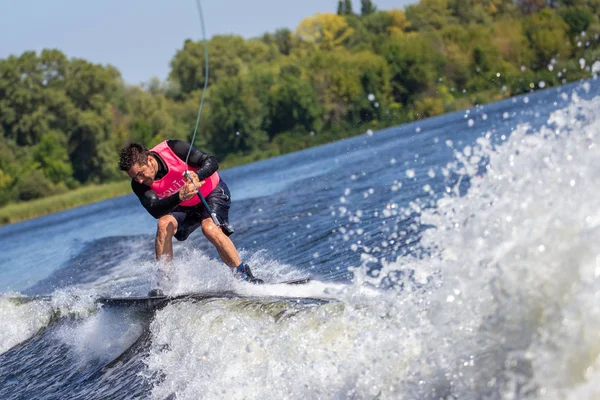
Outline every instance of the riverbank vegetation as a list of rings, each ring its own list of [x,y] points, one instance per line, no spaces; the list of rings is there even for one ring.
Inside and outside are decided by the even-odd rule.
[[[295,30],[281,29],[250,40],[234,35],[218,35],[209,39],[209,70],[206,106],[195,145],[219,158],[225,167],[274,156],[380,128],[387,127],[585,78],[600,71],[600,0],[539,1],[535,0],[424,0],[401,9],[379,10],[371,0],[354,1],[342,0],[337,3],[337,13],[323,13],[305,18]],[[79,58],[68,59],[59,49],[46,49],[38,53],[29,51],[0,60],[0,191],[1,221],[11,222],[10,214],[32,209],[50,212],[128,192],[124,174],[117,169],[118,150],[127,142],[136,141],[150,147],[170,137],[190,141],[205,80],[203,42],[188,39],[174,53],[168,78],[133,87],[124,83],[116,67],[94,64]],[[47,208],[31,201],[49,197]],[[92,187],[113,183],[117,185],[101,186],[102,196]]]

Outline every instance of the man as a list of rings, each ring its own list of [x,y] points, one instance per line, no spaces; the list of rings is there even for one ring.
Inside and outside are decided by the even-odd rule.
[[[144,208],[154,217],[158,219],[155,246],[157,260],[171,261],[173,255],[172,238],[182,241],[186,240],[193,231],[200,227],[204,235],[215,247],[222,261],[231,268],[236,277],[255,284],[264,283],[259,279],[254,277],[248,265],[242,262],[233,243],[229,238],[233,231],[228,223],[228,213],[230,206],[230,193],[228,187],[218,174],[218,164],[217,159],[181,140],[167,140],[149,150],[137,143],[131,143],[122,149],[120,155],[119,168],[127,173],[132,179],[131,184],[133,192],[137,195]],[[220,227],[214,223],[209,212],[200,199],[198,191],[203,195],[212,212],[216,214]],[[189,151],[189,156],[187,165],[185,161]],[[161,293],[158,289],[151,294]]]

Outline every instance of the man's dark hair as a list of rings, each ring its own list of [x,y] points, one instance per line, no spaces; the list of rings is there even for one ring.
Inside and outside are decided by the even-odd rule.
[[[125,171],[129,171],[134,164],[138,164],[146,165],[148,161],[148,151],[143,145],[135,143],[130,143],[121,150],[120,155],[119,166],[120,170]]]

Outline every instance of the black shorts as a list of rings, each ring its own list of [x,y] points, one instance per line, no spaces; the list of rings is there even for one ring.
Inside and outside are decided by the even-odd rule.
[[[174,236],[179,241],[183,241],[187,239],[191,233],[201,226],[202,220],[212,217],[202,202],[194,207],[182,207],[178,206],[170,215],[174,216],[178,224],[177,231]],[[222,230],[228,236],[232,234],[233,230],[229,224],[229,210],[231,203],[231,197],[229,189],[223,180],[220,181],[216,188],[205,198],[212,212],[216,214]]]

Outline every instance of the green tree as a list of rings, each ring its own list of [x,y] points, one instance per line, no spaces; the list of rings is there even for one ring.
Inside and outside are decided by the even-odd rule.
[[[266,134],[261,130],[262,120],[261,116],[265,113],[260,109],[265,106],[259,103],[251,88],[239,77],[224,78],[211,90],[209,98],[211,109],[208,126],[211,134],[210,145],[218,157],[222,158],[231,153],[247,154],[252,151],[259,149],[267,140]]]
[[[344,7],[345,15],[353,15],[354,13],[353,9],[352,0],[344,0]]]
[[[115,101],[122,84],[120,74],[115,68],[111,66],[105,67],[90,63],[82,59],[74,59],[69,63],[68,72],[68,78],[65,82],[65,90],[66,94],[77,108],[84,111],[89,110],[102,113],[107,103]]]
[[[279,53],[276,47],[270,46],[262,39],[251,39],[246,41],[239,35],[216,35],[208,41],[207,45],[209,54],[209,73],[208,82],[209,86],[224,78],[235,76],[246,73],[250,65],[269,62],[275,59]],[[169,76],[170,80],[177,83],[184,94],[188,95],[192,92],[203,88],[206,76],[205,65],[204,42],[194,42],[189,39],[185,41],[183,49],[177,51],[171,62],[172,69]]]
[[[471,38],[468,31],[462,25],[452,24],[444,27],[440,32],[438,47],[441,51],[446,59],[442,72],[447,81],[454,83],[458,89],[464,88],[471,76],[473,69],[471,54]]]
[[[126,100],[127,107],[125,111],[129,118],[130,122],[129,130],[132,139],[137,142],[144,143],[147,145],[152,145],[167,139],[173,135],[174,127],[174,123],[172,115],[170,114],[165,96],[161,94],[152,94],[135,87],[127,88]]]
[[[43,103],[43,76],[38,58],[35,52],[25,52],[20,57],[12,56],[0,62],[0,124],[4,136],[15,141],[17,145],[23,146],[35,144],[44,132],[50,128],[49,114],[45,111]]]
[[[80,135],[82,123],[81,115],[84,113],[102,121],[103,126],[110,127],[112,118],[110,102],[115,101],[121,84],[119,72],[112,67],[103,67],[78,59],[68,61],[63,54],[55,50],[43,50],[39,57],[35,52],[25,52],[19,57],[12,56],[5,60],[0,61],[0,123],[3,135],[20,146],[27,146],[34,149],[38,146],[48,146],[49,140],[67,137],[69,143],[68,152],[69,158],[81,161],[77,165],[73,164],[73,172],[80,181],[87,181],[96,170],[89,167],[97,153],[92,150],[96,147],[83,145],[79,140],[96,142],[108,139],[108,133],[92,140],[86,135]],[[47,160],[43,160],[44,173],[51,179],[56,180],[58,176],[64,177],[69,163],[52,165]],[[81,148],[85,151],[85,155],[71,153]],[[38,166],[41,155],[37,152]],[[19,174],[24,177],[26,171]]]
[[[584,6],[580,6],[578,7],[567,7],[560,12],[560,14],[569,27],[569,32],[573,35],[577,35],[587,30],[590,25],[594,19],[594,14],[590,11],[588,7]]]
[[[372,14],[376,12],[376,8],[372,2],[371,0],[361,0],[361,14],[362,16],[366,16]]]
[[[410,30],[422,31],[440,29],[446,24],[451,14],[451,12],[448,6],[447,0],[421,0],[419,3],[410,5],[406,7],[406,16],[410,24]]]
[[[103,182],[110,174],[106,175],[105,170],[111,168],[111,166],[104,165],[98,157],[98,150],[101,143],[110,139],[111,119],[106,115],[100,115],[90,110],[86,110],[78,114],[77,122],[70,135],[68,141],[69,156],[73,169],[73,175],[76,180],[83,183],[88,182]]]
[[[7,140],[4,137],[0,137],[0,205],[4,205],[11,201],[15,200],[15,194],[13,189],[24,167],[20,156],[21,150],[13,141]]]
[[[494,5],[488,1],[474,0],[448,0],[448,7],[451,11],[453,17],[454,17],[462,24],[466,25],[475,23],[480,24],[487,24],[491,23],[492,17],[497,11]]]
[[[338,2],[337,11],[337,15],[342,16],[347,16],[354,15],[353,8],[351,0],[339,0]]]
[[[416,118],[410,118],[413,119],[427,118],[441,115],[444,111],[444,107],[442,99],[426,96],[415,101],[413,108]]]
[[[428,89],[437,79],[440,70],[443,66],[445,62],[443,55],[434,48],[430,40],[421,35],[411,37],[401,38],[391,41],[384,49],[384,56],[390,67],[392,79],[392,88],[395,101],[399,103],[407,103],[413,101],[418,94]]]
[[[268,132],[271,139],[277,134],[288,131],[296,131],[298,130],[306,132],[315,130],[319,130],[322,124],[322,116],[323,112],[318,100],[317,94],[314,88],[307,80],[302,77],[301,72],[296,66],[286,66],[282,68],[280,78],[277,85],[271,90],[270,101],[269,123]]]
[[[329,13],[322,14],[318,13],[313,16],[303,19],[296,30],[298,37],[306,43],[317,46],[322,49],[326,50],[330,50],[336,47],[341,47],[348,38],[352,35],[353,31],[347,22],[345,18],[335,14]]]
[[[260,39],[256,38],[253,38],[248,40],[244,41],[244,46],[240,54],[238,55],[245,67],[242,71],[246,72],[252,64],[253,65],[270,62],[276,59],[280,54],[277,46],[270,46]]]
[[[69,182],[72,178],[73,170],[68,156],[67,147],[67,138],[65,134],[59,131],[49,131],[43,135],[40,141],[33,149],[33,160],[38,163],[45,177],[55,184]]]
[[[0,168],[0,206],[3,206],[10,202],[13,198],[13,191],[11,190],[13,185],[14,179],[9,173]]]
[[[350,100],[357,97],[361,92],[361,88],[359,72],[352,63],[354,60],[351,53],[344,49],[339,49],[336,51],[318,52],[314,52],[308,61],[308,68],[311,72],[310,79],[319,96],[319,101],[323,108],[325,113],[324,120],[326,126],[331,126],[341,123],[347,116]]]
[[[344,41],[344,47],[353,50],[351,51],[372,50],[376,51],[376,47],[380,47],[382,41],[377,39],[378,37],[374,30],[370,30],[364,23],[366,18],[363,18],[354,15],[345,17],[345,19],[352,32],[350,36]]]
[[[354,98],[350,100],[348,118],[354,123],[366,122],[374,120],[380,120],[392,102],[391,71],[384,57],[372,53],[368,51],[364,51],[352,55],[351,61],[358,73],[358,79],[362,90]]]
[[[40,198],[57,193],[55,188],[47,178],[43,174],[39,169],[33,169],[26,172],[19,177],[14,188],[16,200],[27,201]]]
[[[533,14],[527,17],[525,21],[525,31],[530,43],[536,54],[536,63],[538,67],[545,67],[550,61],[553,58],[560,54],[568,54],[569,50],[569,45],[566,33],[569,26],[559,16],[549,9],[545,9],[537,13]]]
[[[598,15],[599,12],[600,14],[600,0],[587,0],[586,2],[590,10],[594,15]]]
[[[294,42],[295,40],[293,34],[288,28],[277,29],[274,33],[265,33],[261,39],[268,45],[275,44],[280,54],[287,56],[290,54],[294,46]]]
[[[382,36],[386,36],[390,34],[390,29],[394,23],[393,15],[389,12],[385,11],[378,11],[364,16],[360,19],[365,28],[369,33]]]
[[[170,101],[168,98],[165,104],[167,114],[171,117],[172,123],[171,131],[166,130],[154,137],[165,137],[187,141],[191,141],[196,122],[199,103],[201,96],[201,91],[191,92],[191,94],[181,101]],[[205,107],[202,112],[202,116],[196,138],[195,143],[199,148],[208,149],[209,134],[206,128],[206,120],[210,112],[208,105],[205,101]]]
[[[311,55],[307,68],[310,72],[311,82],[315,89],[324,112],[324,125],[330,127],[341,123],[346,120],[356,123],[379,118],[381,112],[391,101],[390,71],[383,57],[365,51],[357,53],[352,53],[346,50],[340,49],[334,52],[316,52]],[[375,100],[368,100],[374,96]]]
[[[286,68],[290,65],[296,66],[296,63],[289,59],[282,59],[286,63],[282,65],[274,64],[264,64],[253,66],[244,78],[244,84],[249,86],[252,90],[253,94],[260,105],[259,109],[262,114],[259,116],[262,121],[260,130],[266,132],[271,132],[271,123],[270,116],[272,99],[271,97],[274,85],[276,86],[280,78],[280,70]]]
[[[392,9],[391,11],[387,12],[392,19],[391,26],[389,29],[389,32],[392,37],[394,37],[394,34],[398,32],[403,32],[407,31],[410,27],[410,22],[408,20],[404,11],[397,9]]]
[[[236,35],[216,35],[207,43],[209,54],[209,70],[208,85],[216,83],[222,79],[240,74],[244,69],[244,64],[240,56],[244,53],[245,47],[244,39]],[[184,48],[177,51],[171,62],[171,68],[170,79],[178,83],[183,93],[187,94],[204,87],[206,75],[205,64],[204,43],[201,41],[195,42],[189,39],[184,42]]]
[[[507,18],[502,18],[493,23],[490,34],[483,37],[474,31],[473,35],[477,35],[480,40],[480,46],[491,43],[501,59],[520,69],[521,66],[529,66],[533,60],[534,56],[528,40],[524,30],[523,24],[518,20]]]

